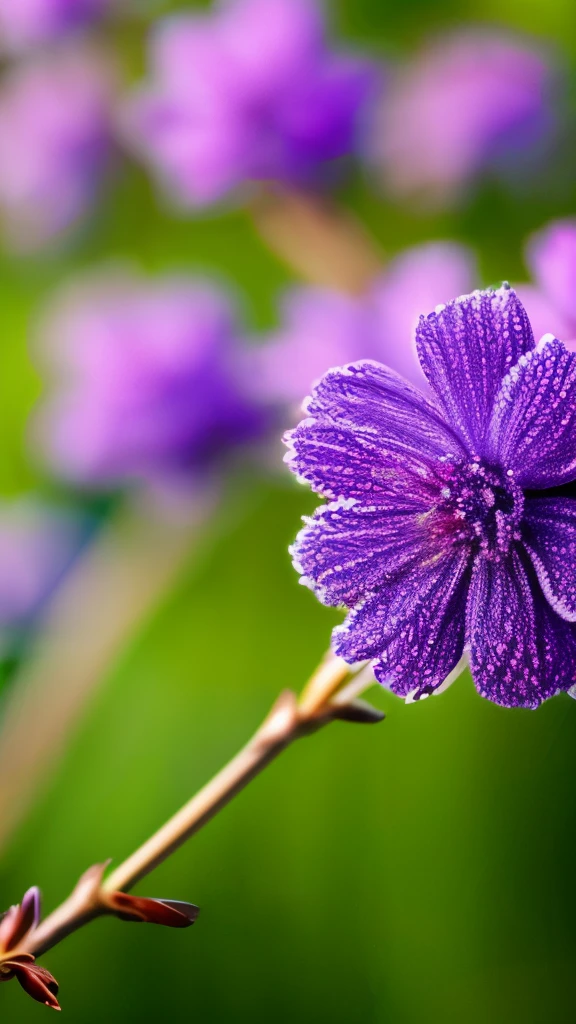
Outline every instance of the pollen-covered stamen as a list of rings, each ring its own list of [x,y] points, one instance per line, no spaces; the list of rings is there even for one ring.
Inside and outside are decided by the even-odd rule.
[[[516,484],[511,470],[504,470],[484,464],[479,458],[454,466],[441,489],[438,510],[443,524],[457,541],[476,542],[482,553],[489,557],[497,557],[506,553],[514,541],[520,540],[519,529],[524,507],[524,496],[521,488]]]

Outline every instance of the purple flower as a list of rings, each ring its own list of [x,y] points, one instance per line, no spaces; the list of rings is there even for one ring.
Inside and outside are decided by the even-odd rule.
[[[501,705],[532,707],[561,690],[569,690],[576,681],[576,506],[572,484],[576,477],[576,357],[549,334],[536,348],[527,315],[514,292],[506,287],[462,297],[420,320],[417,332],[418,353],[433,394],[432,401],[384,365],[364,361],[327,372],[307,402],[307,416],[289,436],[289,466],[329,502],[308,519],[293,548],[295,567],[324,603],[353,609],[333,637],[334,650],[350,663],[373,658],[376,678],[397,693],[416,700],[439,689],[467,651],[479,694]]]
[[[87,25],[102,15],[109,6],[110,0],[0,0],[0,45],[11,51],[18,51],[59,38]]]
[[[352,298],[337,292],[310,288],[296,290],[288,295],[284,304],[284,326],[258,353],[260,364],[258,377],[263,394],[287,404],[296,404],[327,368],[363,358],[371,358],[383,361],[418,386],[425,386],[425,379],[416,354],[415,331],[420,314],[455,295],[469,292],[473,287],[476,273],[473,256],[465,247],[452,243],[425,243],[402,252],[385,269],[369,294],[361,298]]]
[[[503,160],[513,160],[517,169],[526,164],[526,153],[539,149],[551,134],[553,125],[552,102],[553,78],[551,66],[543,52],[533,44],[493,32],[467,30],[432,44],[400,73],[384,98],[380,126],[377,158],[389,189],[396,195],[409,196],[419,192],[432,203],[449,204],[458,198],[464,187],[478,172]]]
[[[334,53],[327,47],[321,5],[313,0],[223,0],[212,14],[174,17],[163,22],[152,38],[150,82],[125,111],[128,134],[159,174],[168,189],[186,205],[205,205],[219,200],[249,180],[278,180],[298,185],[314,184],[324,177],[328,166],[355,151],[364,105],[375,89],[376,73],[369,61],[346,53]]]
[[[527,260],[535,285],[519,285],[517,291],[528,312],[536,339],[549,330],[564,339],[571,349],[576,343],[576,219],[567,219],[553,222],[530,239],[527,249]]]
[[[73,286],[57,300],[46,325],[46,350],[56,372],[52,397],[43,409],[36,434],[54,468],[67,478],[94,487],[109,487],[144,480],[152,484],[184,484],[204,476],[235,447],[256,437],[263,425],[263,413],[248,397],[243,378],[243,353],[235,326],[231,305],[225,293],[204,282],[181,278],[153,281],[117,271]]]
[[[74,558],[82,542],[82,530],[79,522],[69,514],[31,500],[20,500],[0,505],[0,652],[9,644],[11,635],[31,624],[41,612]]]
[[[113,77],[110,66],[94,50],[79,48],[54,53],[20,65],[8,73],[0,90],[0,207],[10,242],[17,249],[33,249],[43,246],[83,215],[94,199],[109,156],[110,142],[110,111],[113,87]]]

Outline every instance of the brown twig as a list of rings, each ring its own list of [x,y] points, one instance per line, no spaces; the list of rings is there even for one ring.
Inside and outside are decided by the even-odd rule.
[[[34,930],[14,952],[18,954],[29,953],[37,956],[51,948],[67,936],[98,916],[112,912],[110,899],[117,890],[126,891],[148,874],[209,821],[292,742],[339,717],[355,721],[374,722],[381,720],[382,714],[369,706],[355,701],[359,693],[373,684],[373,676],[362,672],[345,688],[345,683],[353,673],[345,662],[329,654],[310,681],[300,700],[290,690],[281,694],[267,717],[247,745],[203,788],[154,835],[120,865],[102,882],[104,867],[89,869],[69,898]],[[346,702],[337,700],[339,692],[346,697]]]
[[[259,233],[268,246],[300,276],[311,283],[354,295],[361,295],[368,291],[382,270],[383,258],[373,239],[359,222],[350,214],[333,205],[321,196],[291,191],[278,187],[259,193],[252,205],[253,220]]]

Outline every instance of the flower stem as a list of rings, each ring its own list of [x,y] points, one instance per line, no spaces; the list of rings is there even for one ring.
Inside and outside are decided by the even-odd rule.
[[[206,785],[179,811],[137,850],[115,869],[105,881],[101,882],[102,871],[87,872],[69,898],[37,927],[17,951],[31,953],[38,956],[96,917],[106,913],[105,895],[119,890],[126,891],[160,864],[218,813],[293,741],[323,726],[333,719],[335,710],[340,710],[342,702],[338,703],[337,695],[353,670],[339,658],[328,654],[304,690],[300,702],[292,691],[286,691],[280,695],[269,714],[247,745]],[[361,691],[373,685],[373,677],[363,672],[357,676]],[[349,694],[355,698],[359,693],[358,684]]]
[[[354,296],[363,294],[368,291],[382,270],[383,258],[376,244],[362,225],[349,214],[332,205],[325,198],[278,188],[261,191],[251,206],[253,219],[258,232],[270,249],[294,270],[297,275],[312,284],[331,288]]]

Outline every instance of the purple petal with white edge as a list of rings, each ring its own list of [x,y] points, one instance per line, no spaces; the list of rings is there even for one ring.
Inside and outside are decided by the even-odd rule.
[[[530,556],[545,597],[558,615],[565,620],[572,622],[576,621],[576,499],[543,498],[526,500],[524,519],[524,545]]]
[[[423,695],[441,685],[460,659],[463,650],[466,595],[468,580],[469,552],[462,548],[455,548],[444,554],[423,552],[420,562],[388,584],[352,611],[343,625],[335,629],[333,635],[333,649],[339,656],[352,663],[366,659],[379,658],[374,669],[378,680],[404,696],[418,691]]]
[[[569,352],[561,342],[549,336],[543,339],[536,350],[523,356],[504,379],[495,403],[490,429],[490,452],[508,471],[513,473],[517,483],[523,488],[546,489],[569,482],[576,477],[576,354]]]
[[[390,608],[390,621],[398,620],[397,630],[381,656],[374,666],[374,673],[377,680],[399,695],[409,697],[414,701],[427,696],[442,685],[461,659],[464,649],[466,596],[469,580],[469,552],[461,548],[437,563],[436,581],[433,588],[413,592],[412,598],[396,600]],[[389,624],[387,632],[394,628]]]
[[[499,391],[502,379],[523,354],[534,348],[533,334],[526,312],[512,289],[506,285],[496,290],[480,291],[456,299],[420,320],[416,333],[417,350],[423,370],[449,423],[458,430],[466,441],[471,454],[482,455],[494,402]]]
[[[376,362],[364,361],[329,371],[316,386],[305,408],[310,415],[284,437],[290,450],[284,458],[290,468],[316,491],[329,498],[365,497],[384,488],[388,491],[400,465],[404,472],[423,479],[431,474],[440,460],[462,456],[464,452],[460,439],[444,422],[438,410],[415,388],[392,371]]]
[[[562,691],[567,691],[574,687],[576,680],[576,626],[559,617],[546,601],[537,597],[535,602],[537,634],[544,668],[546,689],[551,697]]]
[[[514,550],[505,562],[477,558],[470,586],[467,614],[467,642],[471,648],[470,663],[476,688],[482,696],[502,706],[535,708],[544,700],[554,695],[561,689],[568,689],[574,680],[576,665],[576,636],[574,628],[558,617],[538,591],[535,580],[531,580],[518,552]]]
[[[300,532],[291,550],[295,568],[324,604],[351,607],[369,594],[379,589],[388,578],[414,561],[424,557],[424,547],[431,545],[427,523],[431,502],[427,494],[414,492],[405,478],[398,494],[376,495],[374,504],[363,504],[352,499],[332,503],[316,510],[313,516],[304,518],[306,525]]]

